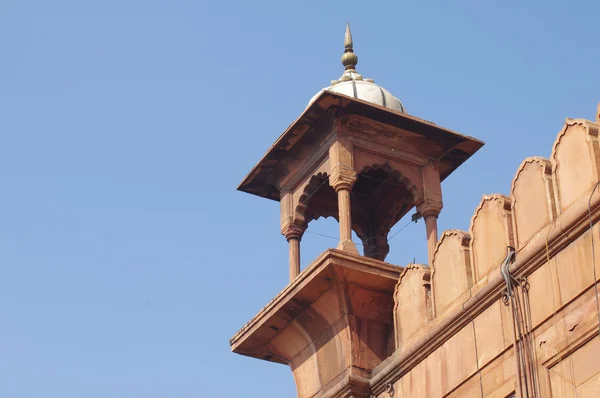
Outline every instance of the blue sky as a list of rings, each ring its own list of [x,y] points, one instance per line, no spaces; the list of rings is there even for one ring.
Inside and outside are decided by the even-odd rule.
[[[312,95],[342,73],[343,36],[346,20],[351,22],[360,72],[401,98],[409,113],[486,142],[486,146],[443,184],[444,208],[439,220],[440,229],[468,229],[472,213],[484,193],[507,193],[519,163],[527,156],[547,156],[566,116],[593,119],[600,96],[597,1],[502,1],[391,1],[383,2],[319,1],[289,2],[275,1],[0,1],[0,304],[0,396],[13,398],[200,397],[276,397],[296,395],[289,368],[231,354],[227,340],[288,283],[287,245],[279,230],[279,204],[235,191],[235,187],[276,138],[299,115]],[[397,264],[426,260],[424,226],[412,224],[393,239],[388,261]],[[337,242],[307,233],[302,246],[303,265]],[[308,230],[334,236],[337,230],[334,220],[319,220]]]

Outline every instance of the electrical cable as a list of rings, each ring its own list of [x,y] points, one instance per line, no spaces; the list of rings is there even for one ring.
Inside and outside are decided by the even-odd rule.
[[[500,268],[500,273],[506,284],[507,298],[510,305],[513,317],[513,342],[515,351],[517,371],[518,384],[521,389],[522,383],[522,379],[524,379],[525,391],[525,396],[529,398],[529,391],[526,373],[526,360],[523,356],[523,348],[524,342],[519,313],[519,306],[517,306],[514,289],[512,288],[519,285],[519,281],[510,274],[510,265],[515,254],[515,249],[509,246],[507,255]]]

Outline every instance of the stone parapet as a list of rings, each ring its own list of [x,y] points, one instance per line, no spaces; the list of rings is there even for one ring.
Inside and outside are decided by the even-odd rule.
[[[419,266],[407,267],[396,289],[396,318],[407,320],[395,323],[396,352],[373,370],[370,383],[374,397],[387,397],[391,389],[401,396],[419,397],[490,396],[505,397],[515,393],[519,396],[532,395],[535,388],[537,396],[589,396],[600,387],[597,298],[594,287],[594,269],[600,276],[600,267],[592,251],[592,238],[599,247],[600,231],[599,226],[589,227],[600,219],[600,192],[593,190],[600,179],[600,152],[598,144],[598,123],[581,119],[567,119],[555,142],[550,159],[538,157],[527,158],[520,166],[511,184],[510,197],[497,194],[484,196],[472,218],[469,233],[455,230],[445,231],[437,244],[431,265],[431,303],[421,299],[424,285]],[[531,353],[524,355],[525,347],[515,351],[513,336],[516,326],[512,306],[503,304],[506,284],[499,270],[508,248],[515,249],[515,260],[508,269],[519,284],[519,314],[524,341],[531,342]],[[522,369],[517,354],[526,359]],[[529,382],[517,383],[522,377],[529,377]],[[572,364],[573,370],[565,362],[566,357]]]

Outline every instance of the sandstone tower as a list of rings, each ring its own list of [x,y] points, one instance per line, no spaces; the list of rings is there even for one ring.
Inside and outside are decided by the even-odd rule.
[[[442,208],[441,182],[482,147],[483,143],[408,114],[400,100],[385,89],[358,73],[350,27],[346,27],[343,75],[313,97],[298,119],[284,132],[238,187],[242,191],[281,202],[281,231],[289,245],[289,284],[229,341],[233,352],[291,366],[299,397],[505,397],[600,396],[600,344],[596,265],[593,243],[598,240],[598,227],[591,228],[600,215],[600,194],[592,194],[600,175],[600,148],[598,144],[598,122],[568,119],[554,146],[551,159],[526,158],[513,180],[510,196],[486,195],[472,217],[470,232],[446,230],[438,240],[437,217]],[[384,262],[389,250],[388,232],[401,218],[414,208],[427,225],[428,265],[395,266]],[[310,222],[322,216],[332,216],[339,221],[339,243],[316,258],[304,271],[300,270],[300,242]],[[364,250],[360,255],[352,238],[352,230],[361,239]]]

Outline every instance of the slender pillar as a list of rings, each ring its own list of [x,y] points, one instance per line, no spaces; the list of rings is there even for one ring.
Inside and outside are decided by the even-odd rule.
[[[338,244],[337,249],[359,254],[356,246],[352,240],[352,230],[351,211],[350,194],[351,184],[339,184],[335,187],[338,197],[339,224],[340,230],[340,241]]]
[[[433,215],[429,215],[424,217],[426,226],[426,230],[428,251],[428,263],[431,265],[433,262],[433,256],[438,241],[437,222],[437,216]]]
[[[289,225],[283,233],[287,240],[289,245],[289,271],[290,283],[300,274],[300,242],[305,229],[298,227],[294,225]]]
[[[295,236],[288,239],[289,245],[289,267],[290,283],[300,274],[300,237],[295,237]]]
[[[351,212],[350,193],[353,186],[357,179],[356,172],[353,167],[353,149],[352,144],[347,138],[339,137],[337,141],[329,148],[330,165],[329,184],[336,192],[338,199],[338,216],[340,231],[340,241],[336,249],[358,254],[358,250],[352,240],[352,229]]]
[[[428,254],[428,264],[432,266],[433,258],[438,240],[437,219],[442,207],[442,203],[430,200],[426,200],[417,206],[419,212],[423,217],[425,221],[426,227]]]

